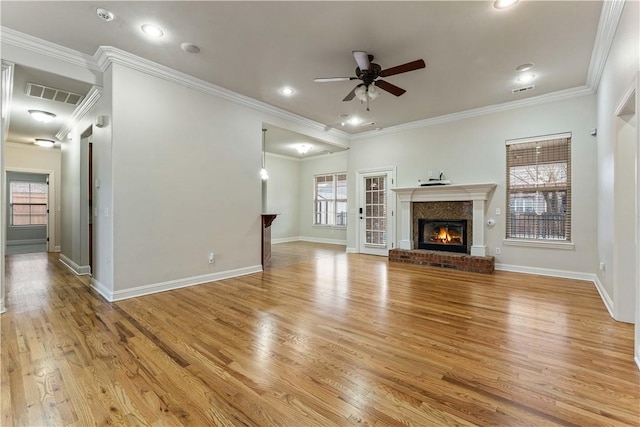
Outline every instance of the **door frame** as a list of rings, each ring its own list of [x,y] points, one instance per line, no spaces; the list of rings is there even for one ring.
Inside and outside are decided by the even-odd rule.
[[[49,170],[25,168],[11,167],[6,167],[3,175],[4,185],[6,187],[8,184],[7,176],[8,172],[17,172],[39,174],[48,176],[48,195],[47,206],[48,210],[47,227],[47,252],[57,252],[55,244],[56,215],[55,192],[55,171]],[[2,199],[2,208],[5,212],[8,207],[4,198]],[[6,246],[6,241],[3,241],[3,246]],[[8,225],[8,220],[4,227]],[[5,188],[4,191],[9,191]]]
[[[391,183],[387,183],[387,213],[387,240],[386,255],[388,256],[389,249],[396,248],[396,243],[395,239],[396,233],[396,196],[395,192],[391,191],[395,187],[397,170],[397,166],[388,166],[384,167],[359,169],[355,172],[356,179],[355,183],[356,207],[356,215],[357,223],[355,228],[356,244],[356,249],[357,253],[363,253],[362,249],[364,246],[363,237],[361,231],[361,221],[359,211],[362,207],[362,199],[364,195],[364,190],[363,186],[364,178],[371,175],[388,174],[391,176]]]

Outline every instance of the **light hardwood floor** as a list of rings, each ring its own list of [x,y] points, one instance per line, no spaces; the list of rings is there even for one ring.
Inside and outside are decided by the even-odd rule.
[[[534,426],[569,425],[640,425],[640,375],[633,361],[633,326],[612,321],[592,283],[504,272],[482,275],[388,263],[385,258],[341,253],[319,256],[307,247],[311,254],[294,263],[252,275],[109,304],[86,286],[87,279],[75,277],[51,254],[16,255],[7,258],[7,312],[1,316],[1,426],[17,425],[292,426],[412,425],[417,426],[466,425]]]

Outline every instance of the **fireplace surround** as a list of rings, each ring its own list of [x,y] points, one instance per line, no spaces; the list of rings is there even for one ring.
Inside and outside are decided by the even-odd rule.
[[[470,241],[470,255],[483,257],[487,256],[487,248],[484,240],[486,204],[492,195],[496,187],[495,183],[482,183],[480,184],[455,184],[435,186],[398,188],[392,189],[398,196],[400,203],[400,236],[398,247],[405,250],[418,249],[414,244],[414,227],[412,213],[412,205],[416,202],[462,201],[472,201],[471,223],[468,228],[472,228],[472,233]]]

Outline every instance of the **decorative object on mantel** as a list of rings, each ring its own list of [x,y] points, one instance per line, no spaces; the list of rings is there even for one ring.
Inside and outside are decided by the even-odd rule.
[[[445,172],[441,171],[438,178],[429,178],[428,181],[423,181],[419,179],[418,181],[418,185],[421,186],[448,185],[452,184],[450,180],[445,180],[444,177],[444,173]]]

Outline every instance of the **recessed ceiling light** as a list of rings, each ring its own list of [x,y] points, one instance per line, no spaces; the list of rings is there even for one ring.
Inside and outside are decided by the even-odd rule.
[[[55,141],[47,139],[37,138],[36,137],[34,144],[43,147],[50,148],[54,146],[55,145]]]
[[[348,118],[347,123],[348,123],[352,125],[357,125],[361,123],[361,119],[360,119],[357,117],[353,117],[349,119]]]
[[[96,11],[98,17],[103,20],[109,22],[109,21],[113,21],[115,19],[115,15],[111,12],[108,10],[100,8],[99,7]]]
[[[504,9],[512,6],[516,4],[520,0],[496,0],[494,3],[494,7],[497,9]]]
[[[280,91],[283,95],[288,96],[290,96],[294,94],[295,92],[293,88],[289,87],[283,87]]]
[[[516,82],[525,84],[528,83],[529,83],[535,79],[535,74],[530,73],[526,73],[524,74],[523,74],[517,78],[516,77]]]
[[[200,49],[196,44],[186,42],[181,44],[181,49],[186,52],[189,53],[195,54],[200,53]]]
[[[146,34],[152,37],[162,37],[164,33],[160,28],[154,25],[150,24],[145,24],[141,26],[141,30]]]
[[[529,70],[533,68],[535,64],[532,62],[527,62],[529,63],[524,63],[520,65],[515,68],[515,71],[520,72],[528,71]]]
[[[36,120],[44,123],[48,123],[52,121],[56,118],[56,115],[52,113],[40,110],[28,110],[29,114],[33,117],[32,118]]]

